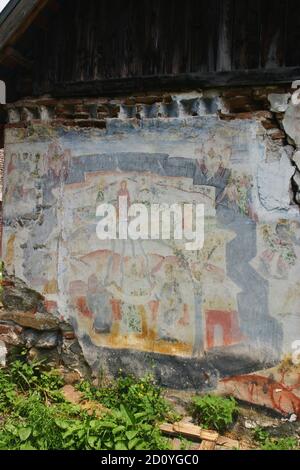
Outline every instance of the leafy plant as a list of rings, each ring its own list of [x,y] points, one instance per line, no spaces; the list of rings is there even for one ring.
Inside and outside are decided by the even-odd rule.
[[[48,450],[62,449],[71,450],[113,450],[168,449],[168,440],[163,438],[158,428],[146,422],[137,414],[132,414],[123,406],[99,419],[94,416],[89,416],[86,412],[82,412],[79,408],[69,404],[62,408],[60,404],[48,406],[40,401],[40,395],[35,392],[28,398],[23,400],[16,413],[9,418],[0,431],[0,449],[12,449],[25,450],[29,449]]]
[[[18,449],[22,450],[33,449],[43,450],[52,449],[65,449],[63,438],[63,434],[55,421],[60,417],[66,419],[70,423],[80,417],[80,411],[72,405],[68,404],[65,408],[58,405],[47,406],[47,404],[41,401],[41,395],[37,392],[33,392],[28,396],[21,399],[17,405],[13,413],[9,416],[0,432],[0,449]]]
[[[268,438],[261,447],[262,450],[296,450],[298,447],[298,443],[296,438],[290,437],[284,437],[282,438]]]
[[[170,410],[169,406],[163,398],[161,390],[149,376],[139,380],[132,377],[122,377],[99,390],[87,381],[81,382],[80,387],[87,398],[101,400],[110,405],[111,411],[100,417],[66,401],[60,392],[62,381],[56,371],[45,372],[39,363],[30,364],[22,357],[10,365],[10,369],[0,370],[0,410],[4,415],[0,427],[0,449],[19,450],[55,450],[59,449],[76,450],[99,450],[144,449],[155,450],[168,448],[168,440],[164,438],[156,425],[156,421],[165,417]]]
[[[256,441],[260,443],[260,450],[296,450],[298,447],[298,442],[296,438],[292,437],[283,437],[279,438],[271,437],[269,433],[261,427],[257,427],[254,431],[254,437]]]
[[[7,412],[14,404],[17,398],[17,395],[16,386],[11,380],[9,375],[2,369],[0,369],[0,412]]]
[[[13,380],[22,390],[35,389],[39,389],[51,391],[56,390],[63,385],[63,381],[60,375],[54,370],[49,372],[43,371],[41,367],[43,363],[41,362],[33,362],[29,364],[24,360],[17,360],[11,364],[10,369],[10,374]]]
[[[203,396],[197,396],[192,399],[191,407],[191,411],[196,421],[204,427],[214,429],[221,432],[230,426],[233,422],[238,413],[238,407],[236,402],[233,397],[225,398],[220,396],[208,395]]]
[[[162,390],[155,382],[151,375],[147,375],[142,378],[137,378],[132,375],[122,376],[111,382],[106,386],[99,388],[94,387],[88,381],[84,381],[77,387],[84,394],[87,399],[93,399],[98,401],[108,408],[118,409],[121,404],[133,413],[139,413],[140,418],[143,418],[149,422],[160,421],[164,419],[175,419],[170,406],[164,398]]]
[[[66,448],[73,448],[74,444],[78,447],[78,443],[83,449],[106,450],[115,450],[168,449],[168,443],[167,439],[163,438],[157,428],[148,423],[143,422],[137,414],[131,414],[122,404],[119,410],[115,410],[111,413],[106,415],[102,420],[92,418],[86,418],[88,421],[88,426],[79,426],[78,422],[70,426],[63,423],[64,432],[63,436]],[[87,432],[82,431],[87,428]]]
[[[254,429],[253,433],[254,437],[254,438],[257,442],[264,443],[269,436],[269,433],[264,429],[258,426]]]

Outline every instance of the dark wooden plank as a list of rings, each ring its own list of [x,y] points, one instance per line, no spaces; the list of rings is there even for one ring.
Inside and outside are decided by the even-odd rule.
[[[184,0],[125,0],[64,0],[57,3],[61,9],[50,10],[46,6],[43,12],[46,28],[30,26],[14,46],[28,62],[33,62],[33,75],[25,76],[26,90],[31,79],[36,94],[49,92],[61,96],[71,96],[126,93],[148,90],[237,85],[287,83],[299,77],[300,57],[300,0]],[[25,91],[24,85],[16,80],[13,75],[20,75],[20,62],[15,61],[16,68],[8,86],[16,89],[9,91],[9,96],[21,96]],[[285,57],[287,64],[293,68],[283,68]],[[26,5],[33,5],[33,0],[26,0]]]
[[[233,69],[256,69],[259,67],[260,57],[260,41],[261,19],[261,15],[260,11],[261,5],[265,0],[241,0],[235,2],[233,32]]]
[[[300,64],[300,4],[299,0],[288,0],[286,7],[286,45],[285,50],[286,66],[294,66]]]
[[[248,71],[218,72],[210,72],[198,74],[161,75],[142,77],[135,77],[120,79],[84,81],[59,83],[44,87],[35,87],[34,94],[37,95],[45,93],[49,93],[56,97],[66,96],[71,97],[82,96],[117,95],[141,91],[168,90],[173,90],[193,88],[208,88],[214,86],[235,86],[258,85],[268,85],[276,83],[291,83],[292,81],[300,78],[300,67],[287,68],[264,70],[259,69]]]
[[[232,35],[234,12],[234,0],[222,0],[219,4],[218,32],[217,60],[216,69],[218,71],[230,71],[232,68]]]
[[[207,8],[207,0],[192,0],[189,4],[189,29],[190,67],[189,72],[206,72],[216,70],[219,27],[219,8],[220,0],[211,0],[210,3],[209,8]]]
[[[287,1],[285,0],[265,0],[261,2],[261,15],[262,19],[261,34],[261,66],[264,68],[273,68],[277,66],[283,66],[285,61],[285,29],[286,25],[285,24]],[[298,16],[300,13],[300,9],[298,8]],[[295,10],[293,14],[297,14]],[[289,30],[287,34],[291,34]]]

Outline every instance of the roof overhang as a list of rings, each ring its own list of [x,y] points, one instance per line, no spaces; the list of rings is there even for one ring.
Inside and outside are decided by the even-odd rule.
[[[4,55],[7,47],[11,47],[30,26],[36,17],[46,5],[49,0],[11,0],[0,15],[0,57]]]

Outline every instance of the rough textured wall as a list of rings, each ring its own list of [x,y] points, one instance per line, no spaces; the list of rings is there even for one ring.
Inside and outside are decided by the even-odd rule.
[[[56,319],[72,324],[86,359],[94,372],[104,368],[115,374],[119,368],[142,374],[147,370],[153,371],[164,385],[176,388],[215,388],[282,411],[300,413],[299,371],[291,359],[293,341],[300,339],[300,294],[299,287],[300,225],[296,163],[297,157],[299,106],[291,100],[288,90],[271,88],[183,93],[173,96],[140,96],[114,100],[40,100],[16,103],[9,108],[10,123],[6,129],[3,257],[8,274],[20,279],[42,296],[40,305],[30,309],[7,301],[1,314],[3,321],[31,327],[32,323],[24,324],[24,316]],[[103,201],[117,204],[118,195],[125,195],[131,203],[196,202],[205,204],[205,244],[201,251],[187,251],[180,242],[169,240],[128,240],[100,241],[96,235],[96,206]]]

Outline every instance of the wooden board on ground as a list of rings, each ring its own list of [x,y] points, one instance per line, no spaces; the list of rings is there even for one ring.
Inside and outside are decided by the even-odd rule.
[[[211,430],[204,429],[199,426],[189,423],[182,421],[175,423],[164,423],[160,425],[160,430],[165,434],[176,437],[173,441],[174,445],[178,445],[178,441],[177,437],[180,436],[195,441],[202,441],[199,447],[196,448],[199,450],[208,450],[221,449],[225,450],[234,449],[238,449],[241,447],[238,441],[224,436],[220,436],[218,432]]]
[[[217,445],[229,449],[239,449],[239,443],[238,441],[227,437],[221,436],[219,436],[217,440]]]
[[[199,450],[214,450],[216,445],[216,443],[212,441],[204,440],[200,443]]]
[[[195,425],[189,423],[181,422],[172,424],[170,423],[163,423],[160,427],[161,431],[166,434],[175,436],[180,435],[186,438],[201,440],[205,440],[213,442],[217,441],[219,434],[215,431],[207,430]]]

